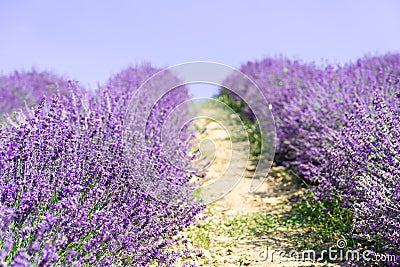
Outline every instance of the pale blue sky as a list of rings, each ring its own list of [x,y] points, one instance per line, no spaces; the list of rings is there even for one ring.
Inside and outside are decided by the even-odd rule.
[[[284,55],[293,58],[320,63],[322,59],[340,63],[355,59],[367,53],[381,53],[400,50],[400,1],[260,1],[98,1],[58,1],[42,0],[34,1],[6,0],[0,2],[0,73],[6,74],[15,69],[29,69],[33,66],[41,70],[52,70],[56,72],[81,81],[84,85],[96,86],[97,82],[102,83],[112,74],[129,65],[146,61],[158,67],[163,67],[195,60],[215,61],[235,67],[249,60],[261,59],[266,56]]]

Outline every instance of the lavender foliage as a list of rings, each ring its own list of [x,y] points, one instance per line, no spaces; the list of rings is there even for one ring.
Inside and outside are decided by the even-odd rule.
[[[263,92],[271,105],[277,128],[278,143],[276,161],[289,167],[309,183],[314,185],[313,190],[320,199],[340,198],[346,206],[352,207],[354,217],[352,237],[365,242],[373,247],[376,253],[396,254],[396,260],[387,262],[388,265],[397,266],[399,259],[399,182],[398,141],[399,107],[396,95],[400,92],[400,54],[387,54],[382,56],[369,56],[343,66],[328,65],[324,67],[292,61],[284,58],[270,59],[244,64],[240,70],[254,80]],[[249,97],[255,93],[237,83],[235,77],[228,77],[228,83],[241,91],[241,95]],[[243,109],[249,118],[254,117],[251,110]]]
[[[333,133],[335,137],[333,144],[324,146],[324,163],[315,171],[316,175],[323,176],[322,182],[315,190],[319,198],[335,197],[343,200],[347,206],[351,207],[354,213],[352,236],[369,244],[378,253],[384,252],[396,258],[388,260],[386,264],[397,267],[400,261],[400,161],[398,154],[400,147],[400,114],[387,106],[380,92],[377,92],[370,111],[364,108],[357,101],[353,106],[357,112],[350,114],[345,126],[338,133]]]
[[[323,157],[319,149],[323,143],[329,142],[329,136],[322,131],[322,126],[334,130],[341,129],[346,119],[345,114],[352,111],[354,101],[359,101],[364,105],[368,105],[374,97],[371,88],[379,84],[384,92],[384,96],[387,101],[391,102],[399,86],[400,58],[399,54],[389,54],[382,57],[369,57],[359,60],[355,63],[337,67],[330,65],[320,68],[313,64],[307,64],[282,58],[273,59],[269,58],[258,62],[248,62],[239,69],[251,78],[260,88],[271,105],[276,124],[277,136],[280,142],[278,143],[276,161],[289,167],[309,182],[314,183],[319,181],[315,181],[310,171],[313,167],[319,165]],[[235,77],[229,77],[227,83],[238,88],[243,96],[257,98],[257,92],[251,91],[237,83]],[[251,110],[244,109],[248,117],[253,117]]]
[[[171,266],[180,253],[170,247],[180,242],[179,231],[195,222],[196,215],[205,207],[188,193],[185,197],[190,206],[177,206],[160,201],[142,186],[143,177],[151,177],[160,181],[173,182],[184,192],[190,192],[189,175],[170,163],[154,148],[161,146],[154,132],[152,136],[153,147],[131,146],[127,155],[122,136],[124,127],[123,122],[125,111],[122,103],[126,103],[138,84],[157,70],[148,66],[143,69],[132,68],[122,73],[125,80],[118,75],[93,95],[86,92],[73,83],[69,83],[70,95],[59,95],[49,100],[44,98],[33,114],[22,113],[13,120],[9,119],[0,132],[0,197],[2,222],[0,235],[1,245],[0,254],[4,263],[13,266],[27,266],[31,265],[50,266],[54,265],[71,266],[119,266],[123,265],[146,266],[150,263]],[[173,105],[188,96],[184,93],[167,95],[158,106],[165,105],[164,109],[155,109],[149,120],[149,128],[159,128]]]

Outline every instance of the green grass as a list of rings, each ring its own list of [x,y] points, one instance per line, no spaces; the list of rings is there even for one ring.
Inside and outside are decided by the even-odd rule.
[[[291,210],[281,216],[281,221],[283,225],[291,227],[295,229],[302,229],[304,231],[295,236],[290,237],[295,243],[295,249],[324,249],[330,244],[334,244],[338,240],[345,237],[347,233],[351,231],[352,215],[350,210],[341,206],[341,204],[338,200],[334,200],[331,202],[315,201],[311,199],[311,193],[307,193],[295,202],[291,203],[290,202]],[[349,245],[352,245],[353,240],[346,240]]]
[[[268,214],[254,213],[252,214],[246,214],[237,216],[231,219],[228,219],[221,224],[219,231],[224,234],[233,237],[237,235],[243,236],[244,235],[251,235],[255,236],[260,235],[266,233],[273,233],[279,225],[279,216],[272,214]]]
[[[353,245],[354,241],[345,238],[347,232],[351,231],[351,221],[352,215],[350,210],[342,207],[338,201],[332,202],[312,201],[310,193],[305,193],[297,201],[283,203],[279,204],[282,209],[286,206],[287,211],[275,214],[269,213],[255,213],[238,215],[218,222],[210,218],[203,221],[199,221],[197,225],[189,227],[187,233],[194,246],[216,252],[235,245],[239,240],[266,239],[270,237],[282,237],[294,250],[301,251],[312,249],[319,251],[335,246],[338,239],[346,239],[349,248]],[[213,212],[212,208],[208,207],[209,212]],[[217,242],[215,237],[218,237]]]
[[[257,122],[244,116],[242,110],[248,105],[242,101],[236,100],[229,96],[227,89],[223,89],[219,95],[215,99],[220,101],[228,106],[235,112],[238,114],[247,132],[250,144],[250,152],[252,159],[257,159],[261,152],[261,146],[262,142],[261,133],[259,126]],[[267,145],[269,144],[264,144]]]
[[[209,249],[211,244],[211,240],[210,236],[212,227],[209,221],[202,221],[204,222],[200,222],[195,226],[190,226],[187,231],[188,235],[188,236],[195,246],[201,248]]]

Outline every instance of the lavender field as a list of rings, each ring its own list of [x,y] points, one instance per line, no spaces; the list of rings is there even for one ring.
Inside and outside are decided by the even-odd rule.
[[[181,127],[179,137],[162,133],[175,131],[175,126],[185,126],[189,117],[189,111],[178,114],[171,112],[190,97],[186,86],[175,88],[153,104],[150,90],[138,100],[140,104],[130,113],[147,123],[143,134],[139,125],[126,123],[127,110],[139,87],[159,69],[146,64],[124,69],[94,90],[85,89],[80,83],[49,72],[31,71],[19,71],[0,77],[0,243],[0,266],[225,266],[214,263],[203,264],[192,255],[205,255],[199,240],[214,227],[203,223],[207,207],[196,195],[195,189],[202,177],[195,168],[188,171],[179,167],[198,159],[192,147],[193,141],[206,130]],[[362,258],[343,261],[324,259],[326,263],[347,266],[398,266],[400,261],[400,55],[392,53],[379,56],[367,56],[345,65],[329,65],[321,66],[280,57],[245,63],[238,69],[259,87],[269,104],[275,121],[277,142],[274,166],[298,179],[291,181],[302,192],[289,200],[295,206],[306,201],[313,211],[324,205],[317,217],[304,219],[316,225],[318,220],[327,222],[324,232],[347,241],[348,249],[367,250],[373,255],[391,255],[380,262],[369,262]],[[253,146],[257,146],[257,115],[242,99],[258,99],[258,95],[240,82],[240,78],[234,75],[228,77],[217,99],[225,103],[240,115],[246,126]],[[283,223],[260,211],[246,218],[246,227],[236,227],[232,221],[227,225],[229,233],[234,236],[245,228],[257,229],[262,226],[261,232],[275,231],[274,224]],[[173,185],[173,192],[166,186],[167,193],[180,195],[179,204],[162,201],[142,185],[151,180],[157,189],[164,184]],[[167,155],[165,144],[175,153]],[[145,108],[151,108],[151,114],[142,113]],[[235,88],[239,94],[233,94],[228,88]],[[251,160],[257,160],[256,151]],[[165,123],[172,118],[173,124]]]
[[[352,222],[351,231],[344,234],[350,239],[371,249],[376,253],[385,253],[395,255],[395,261],[385,262],[389,266],[398,266],[400,259],[400,208],[399,141],[400,119],[399,115],[400,87],[400,54],[387,54],[383,56],[369,56],[343,66],[332,66],[318,67],[313,64],[306,64],[283,58],[269,58],[255,62],[249,62],[241,66],[240,70],[254,80],[264,93],[272,108],[275,119],[279,141],[275,161],[290,169],[308,184],[314,200],[336,201],[352,211]],[[246,117],[254,118],[252,111],[244,108],[242,112]],[[243,96],[253,92],[241,87]],[[234,86],[236,77],[230,77],[229,85]]]

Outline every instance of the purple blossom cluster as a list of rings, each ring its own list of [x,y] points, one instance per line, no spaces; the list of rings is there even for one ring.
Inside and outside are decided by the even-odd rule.
[[[327,65],[323,67],[280,58],[245,63],[240,70],[254,80],[260,88],[271,105],[276,124],[278,141],[276,161],[288,167],[312,185],[317,196],[323,199],[337,197],[354,210],[353,237],[369,242],[374,242],[376,251],[397,254],[397,260],[393,266],[399,262],[399,216],[399,175],[397,137],[400,107],[396,96],[400,91],[400,54],[387,54],[382,56],[370,56],[342,66]],[[236,77],[229,77],[226,84],[240,90],[240,95],[249,98],[258,94],[235,82]],[[255,118],[252,110],[248,108],[242,111],[251,118]]]
[[[353,111],[353,103],[357,100],[367,106],[373,98],[373,87],[380,83],[386,100],[390,102],[398,89],[400,62],[400,56],[396,54],[389,54],[382,57],[372,57],[359,60],[355,63],[336,67],[329,65],[321,69],[313,64],[307,64],[282,58],[273,59],[268,58],[258,62],[248,62],[241,67],[240,71],[249,76],[260,88],[271,105],[276,124],[277,136],[279,140],[277,150],[276,161],[289,167],[308,181],[315,182],[310,171],[314,165],[319,165],[322,158],[319,147],[325,142],[329,135],[323,132],[321,127],[337,130],[343,126],[347,113]],[[238,85],[235,77],[229,77],[226,84],[239,90],[241,97],[258,99],[257,92]],[[249,118],[254,117],[251,110],[247,108],[243,110]]]
[[[135,142],[125,143],[123,136],[128,131],[133,133],[141,130],[132,125],[128,128],[124,125],[127,102],[141,83],[158,70],[148,66],[127,69],[116,75],[94,93],[88,93],[77,84],[69,81],[67,90],[69,94],[58,94],[50,99],[44,98],[34,110],[21,111],[13,119],[9,118],[0,132],[0,257],[3,265],[16,266],[123,266],[147,266],[151,264],[172,266],[181,252],[173,250],[174,245],[185,240],[179,236],[179,231],[194,223],[197,215],[204,208],[203,204],[190,195],[193,188],[189,180],[191,175],[177,167],[160,152],[162,145],[157,131],[153,131],[145,138],[151,146],[138,146]],[[187,91],[180,91],[166,95],[156,103],[151,115],[147,118],[149,129],[157,129],[161,127],[173,106],[187,98]],[[142,184],[146,177],[157,181],[157,186],[165,183],[177,185],[173,189],[181,193],[182,202],[191,204],[181,206],[165,202],[157,198]],[[185,150],[186,145],[178,140],[166,140],[168,144],[176,145],[176,150]]]
[[[44,94],[49,97],[58,93],[64,94],[68,94],[67,87],[67,80],[50,72],[40,72],[34,69],[30,71],[16,71],[8,75],[0,76],[0,114],[8,113],[17,110],[26,106],[31,107],[39,104]]]
[[[400,261],[400,160],[398,153],[400,146],[400,114],[385,103],[380,91],[377,91],[370,110],[363,108],[358,102],[354,102],[354,113],[349,114],[345,125],[340,131],[332,133],[334,142],[323,147],[324,161],[322,165],[315,169],[315,175],[320,177],[322,182],[314,189],[319,198],[335,197],[344,200],[346,206],[352,208],[354,217],[353,224],[352,236],[367,243],[377,252],[384,252],[389,255],[393,255],[395,259],[386,263],[390,266],[398,266]]]

